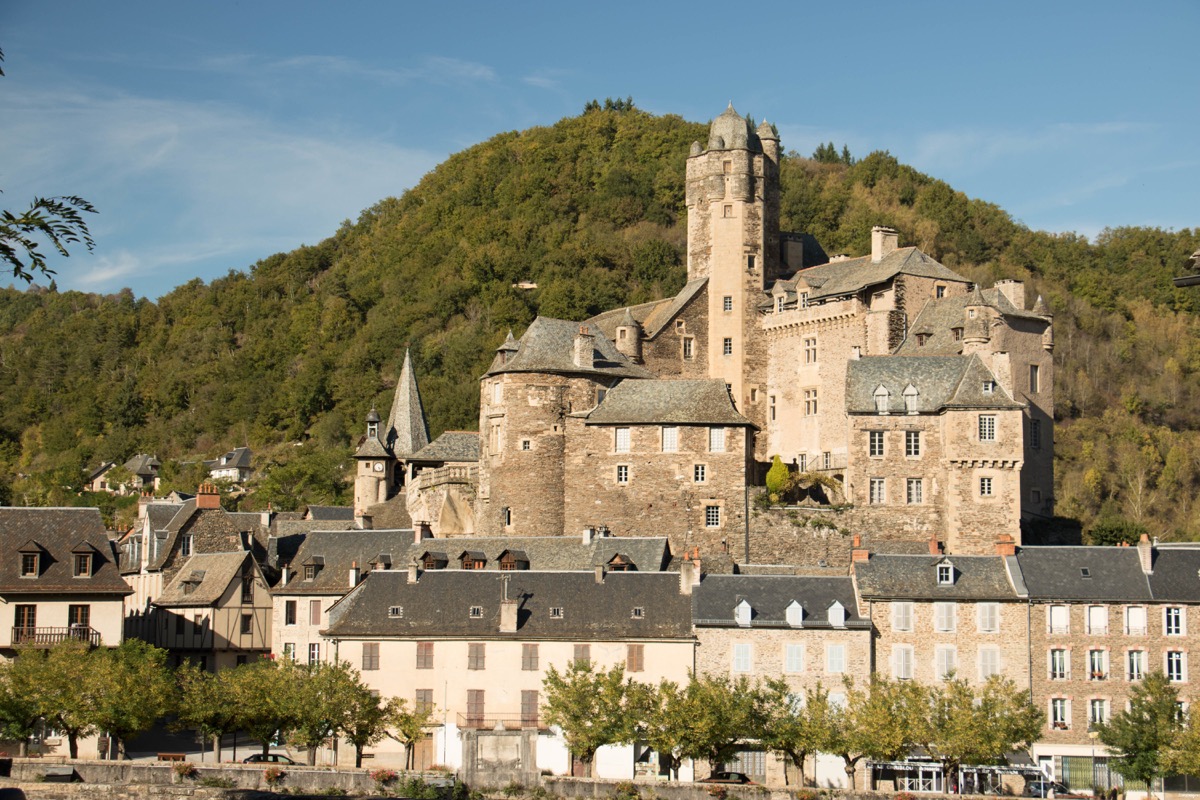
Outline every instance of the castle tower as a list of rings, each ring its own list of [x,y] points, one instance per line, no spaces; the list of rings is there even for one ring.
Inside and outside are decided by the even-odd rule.
[[[991,335],[990,328],[990,319],[987,305],[977,284],[967,300],[964,311],[965,315],[962,354],[987,353]]]
[[[778,215],[779,210],[778,137],[765,121],[756,131],[730,106],[711,123],[707,148],[694,143],[687,162],[686,201],[688,212],[688,280],[708,279],[708,376],[725,380],[739,410],[760,425],[764,417],[752,405],[765,379],[765,346],[758,334],[758,307],[765,299],[764,292],[780,274]]]
[[[640,324],[634,319],[628,306],[615,331],[616,337],[615,343],[618,351],[635,363],[639,364],[643,363],[642,346],[642,329]]]
[[[429,444],[429,435],[417,382],[411,364],[410,353],[406,350],[405,356],[400,376],[397,384],[391,410],[384,432],[382,441],[388,451],[398,458],[411,455]]]
[[[396,461],[384,446],[379,437],[379,427],[380,417],[373,407],[366,418],[367,430],[366,435],[354,455],[356,462],[354,501],[354,513],[356,518],[361,518],[369,507],[388,500],[395,479]]]

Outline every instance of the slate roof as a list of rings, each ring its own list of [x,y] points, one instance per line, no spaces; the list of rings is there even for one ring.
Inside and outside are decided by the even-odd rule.
[[[124,468],[132,475],[153,477],[157,472],[161,464],[155,456],[146,454],[137,454],[130,459],[124,464]]]
[[[946,408],[1020,409],[1025,405],[1013,400],[978,356],[874,356],[849,361],[847,371],[846,408],[848,413],[877,413],[874,393],[881,384],[890,392],[888,411],[894,414],[906,414],[904,392],[910,384],[919,392],[917,400],[917,413],[936,413]],[[995,384],[991,394],[983,394],[983,383],[989,381]]]
[[[660,424],[671,423],[686,424],[752,426],[751,422],[736,411],[724,382],[720,380],[654,380],[650,381],[624,381],[608,391],[603,401],[587,415],[587,424]]]
[[[393,398],[393,403],[386,426],[383,431],[383,443],[390,452],[397,456],[405,456],[418,451],[429,443],[429,435],[420,395],[409,353],[406,349],[404,360]]]
[[[479,433],[468,431],[445,431],[433,441],[408,458],[409,461],[426,461],[459,463],[464,462],[478,462],[480,455]]]
[[[1152,564],[1154,573],[1148,577],[1152,594],[1156,600],[1170,602],[1200,602],[1200,549],[1191,543],[1183,546],[1161,546],[1155,550]]]
[[[367,507],[363,514],[371,519],[371,527],[381,530],[390,530],[411,529],[414,525],[407,507],[407,491],[402,491],[387,500]]]
[[[794,600],[804,608],[803,628],[830,627],[827,611],[835,600],[846,609],[845,627],[870,629],[870,621],[859,616],[852,580],[847,576],[828,577],[820,576],[706,575],[693,592],[692,612],[695,625],[703,627],[738,627],[734,617],[735,606],[744,598],[752,608],[751,627],[788,627],[785,611]]]
[[[309,505],[307,511],[308,518],[314,521],[352,521],[354,517],[354,511],[353,507]]]
[[[1019,599],[1008,576],[1004,560],[1001,556],[927,555],[872,555],[867,562],[855,562],[853,566],[856,585],[863,598],[927,600],[1015,600]],[[937,581],[937,565],[948,562],[954,566],[955,582],[950,585],[939,585]]]
[[[373,436],[364,436],[363,440],[355,452],[353,457],[360,458],[390,458],[391,456],[387,449],[377,437]]]
[[[872,262],[870,255],[830,263],[802,270],[794,275],[790,282],[793,288],[800,279],[810,287],[809,296],[810,301],[853,294],[865,288],[885,282],[902,273],[912,275],[965,283],[967,279],[949,269],[915,247],[905,247],[894,250],[877,263]]]
[[[190,557],[160,596],[153,601],[155,606],[168,607],[190,607],[211,606],[219,600],[234,579],[240,576],[243,564],[252,556],[247,552],[230,552],[226,553],[197,554]],[[191,594],[185,592],[185,583],[199,580]]]
[[[90,484],[116,465],[114,461],[104,461],[96,468],[89,473],[85,483]]]
[[[608,573],[600,584],[591,572],[483,572],[442,570],[422,573],[417,583],[409,584],[406,571],[374,572],[357,589],[332,607],[327,635],[341,637],[474,637],[496,639],[592,641],[639,639],[691,639],[690,597],[680,593],[678,573]],[[499,632],[500,605],[506,579],[508,597],[519,602],[516,632]],[[389,617],[389,608],[400,606],[403,616]],[[480,607],[481,616],[471,617],[471,607]],[[633,616],[633,608],[643,608],[644,617]],[[562,609],[560,617],[551,617],[551,608]]]
[[[372,570],[371,564],[382,552],[391,555],[392,570],[407,570],[407,565],[428,551],[443,553],[448,557],[446,571],[462,571],[457,556],[464,551],[480,551],[486,562],[485,571],[499,571],[499,558],[506,550],[523,552],[532,570],[549,571],[590,570],[599,565],[607,565],[618,552],[634,563],[638,571],[655,572],[665,569],[670,559],[666,537],[595,537],[589,545],[574,537],[467,537],[427,538],[415,543],[413,530],[376,530],[324,531],[308,533],[291,562],[294,568],[315,556],[323,556],[325,565],[313,581],[304,581],[302,575],[291,578],[288,585],[275,588],[276,594],[344,594],[348,589],[348,571],[355,560],[363,574]]]
[[[210,472],[215,470],[236,468],[241,469],[250,469],[252,453],[248,447],[238,447],[213,460],[207,460],[203,462]]]
[[[256,540],[265,546],[265,534],[261,526],[261,516],[256,513],[227,512],[222,509],[197,509],[195,497],[182,504],[164,529],[156,530],[154,535],[159,541],[155,557],[149,562],[149,571],[156,571],[162,569],[184,527],[191,523],[196,530],[203,526],[206,532],[233,534],[249,533],[252,539]],[[241,551],[240,538],[237,550]]]
[[[530,325],[518,342],[519,348],[504,364],[494,363],[487,375],[520,372],[551,372],[640,378],[653,377],[652,373],[633,363],[617,350],[614,344],[599,331],[594,331],[593,366],[589,369],[574,364],[574,342],[581,323],[538,316]]]
[[[1145,602],[1153,599],[1148,578],[1141,569],[1137,547],[1061,546],[1020,548],[1016,558],[1031,598],[1037,600],[1083,600],[1119,602]],[[1089,578],[1083,575],[1086,568]]]
[[[131,595],[132,590],[120,575],[115,551],[107,536],[99,510],[95,508],[16,508],[0,507],[0,594],[49,593]],[[21,560],[18,556],[19,549],[32,541],[40,552],[41,572],[35,579],[20,577]],[[82,543],[93,550],[92,576],[75,578],[72,550]]]
[[[628,307],[630,315],[642,326],[645,338],[652,339],[658,336],[672,321],[699,293],[707,284],[707,278],[700,278],[688,282],[675,297]],[[589,327],[601,331],[609,340],[614,340],[616,329],[625,317],[625,308],[619,308],[602,313],[586,321]]]
[[[967,328],[966,307],[979,300],[973,300],[977,295],[973,292],[965,295],[957,295],[929,300],[912,321],[909,334],[894,352],[901,355],[949,355],[962,353],[962,341],[954,341],[953,328]],[[1045,318],[1033,312],[1016,308],[999,289],[993,288],[979,292],[978,297],[984,305],[992,308],[1004,316],[1046,322]],[[923,345],[918,343],[917,333],[928,335]]]

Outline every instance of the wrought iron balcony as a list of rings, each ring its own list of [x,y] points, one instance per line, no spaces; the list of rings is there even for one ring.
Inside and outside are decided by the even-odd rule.
[[[531,717],[522,718],[519,714],[508,718],[496,717],[482,717],[461,713],[456,716],[459,729],[485,730],[500,730],[515,731],[525,729],[536,729],[540,731],[546,731],[550,728],[537,717]]]
[[[11,644],[39,647],[49,647],[67,640],[75,640],[85,642],[93,646],[101,646],[101,633],[87,626],[77,625],[68,627],[12,627]]]

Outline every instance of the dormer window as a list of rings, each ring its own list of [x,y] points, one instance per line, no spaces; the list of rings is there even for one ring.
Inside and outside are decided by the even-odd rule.
[[[317,568],[315,564],[304,565],[304,580],[311,581],[315,579],[317,572]]]
[[[917,403],[920,392],[910,383],[905,389],[903,393],[906,414],[917,414]]]
[[[511,550],[506,550],[501,556],[499,560],[499,569],[505,571],[528,570],[530,567],[529,559],[525,553],[521,551]]]
[[[919,347],[924,347],[927,341],[930,337],[930,334],[926,333],[921,333],[916,335],[917,343]]]
[[[613,556],[607,564],[608,571],[616,572],[619,571],[637,571],[636,565],[628,556],[618,553]]]
[[[955,584],[955,576],[953,564],[946,562],[937,565],[937,584],[940,586],[948,586]]]
[[[887,414],[889,409],[890,391],[881,384],[874,392],[874,399],[876,412],[880,414]]]
[[[839,601],[834,601],[830,606],[828,610],[828,619],[831,626],[840,628],[845,627],[846,613],[845,607]]]
[[[951,329],[953,340],[956,342],[960,342],[963,337],[963,327],[955,327]]]
[[[182,585],[184,595],[191,595],[199,585],[197,581],[190,581],[185,581]]]
[[[982,383],[982,394],[989,395],[993,394],[995,387],[995,382],[990,380],[984,380]]]
[[[464,551],[460,556],[460,565],[462,570],[481,570],[485,569],[486,563],[486,557],[482,552],[474,551]]]
[[[92,573],[92,554],[88,553],[76,553],[74,556],[74,577],[90,577]]]
[[[786,620],[788,625],[792,627],[798,628],[803,626],[804,609],[797,601],[793,600],[786,608]]]
[[[180,553],[181,557],[191,557],[193,546],[193,535],[189,533],[181,536],[180,545]]]
[[[752,612],[752,608],[747,600],[743,599],[736,604],[734,611],[735,622],[740,626],[748,626],[751,624]]]
[[[39,573],[39,554],[35,553],[21,553],[21,577],[37,577]]]
[[[798,307],[801,309],[805,309],[809,307],[809,292],[799,292],[798,295]]]

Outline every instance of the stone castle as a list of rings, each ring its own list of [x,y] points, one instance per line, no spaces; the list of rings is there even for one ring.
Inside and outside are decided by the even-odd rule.
[[[698,552],[711,564],[794,564],[806,561],[804,541],[827,529],[783,530],[753,504],[775,455],[816,488],[801,515],[824,508],[841,532],[859,534],[876,550],[993,554],[998,537],[1021,543],[1022,523],[1053,515],[1053,340],[1051,315],[1039,297],[1028,309],[1022,282],[1004,280],[984,290],[914,247],[901,247],[894,229],[875,227],[868,256],[826,258],[809,236],[779,232],[779,138],[765,122],[755,130],[731,106],[712,122],[707,145],[693,143],[687,163],[687,284],[676,297],[610,311],[582,323],[538,317],[518,340],[510,335],[481,381],[479,433],[449,432],[429,443],[413,369],[407,358],[387,422],[372,410],[357,456],[355,512],[365,527],[401,504],[410,521],[434,536],[667,536],[675,555]],[[849,556],[849,537],[830,548]]]

